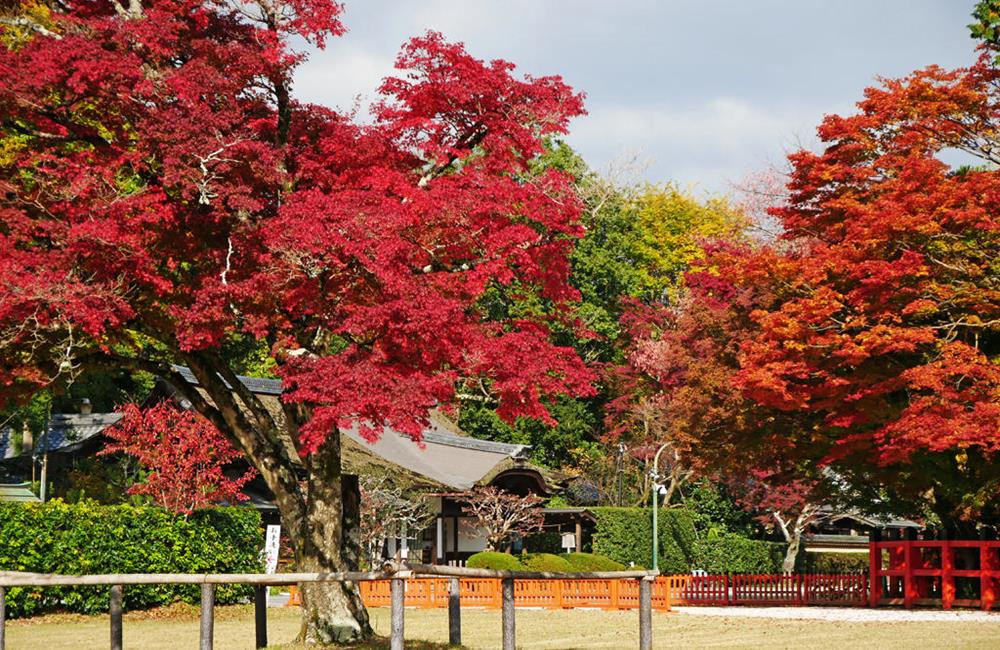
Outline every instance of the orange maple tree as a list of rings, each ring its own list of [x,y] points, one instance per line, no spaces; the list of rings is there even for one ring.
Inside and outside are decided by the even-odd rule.
[[[788,202],[770,211],[781,222],[782,236],[769,245],[711,245],[704,263],[687,275],[690,303],[674,305],[645,320],[650,330],[636,340],[628,364],[658,400],[673,436],[705,471],[744,471],[756,464],[812,481],[834,476],[864,493],[860,500],[874,507],[893,505],[911,514],[933,513],[946,525],[965,530],[1000,517],[1000,364],[1000,141],[1000,74],[986,55],[969,68],[949,71],[934,66],[867,90],[853,117],[829,116],[818,129],[825,148],[792,154]],[[958,151],[977,164],[955,167],[944,161]]]

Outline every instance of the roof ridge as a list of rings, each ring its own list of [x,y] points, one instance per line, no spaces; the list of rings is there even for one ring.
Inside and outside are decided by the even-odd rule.
[[[252,392],[257,394],[278,395],[282,395],[283,389],[281,380],[277,379],[262,377],[255,377],[237,374],[237,377],[242,384]],[[200,385],[195,375],[188,367],[174,364],[170,367],[183,377],[186,382],[194,386]],[[232,388],[224,378],[220,377],[227,387]]]
[[[440,431],[426,430],[423,434],[423,439],[428,441],[455,447],[474,449],[485,451],[495,451],[505,453],[512,456],[526,449],[530,449],[530,445],[507,443],[476,438],[469,436],[460,436],[450,433]]]

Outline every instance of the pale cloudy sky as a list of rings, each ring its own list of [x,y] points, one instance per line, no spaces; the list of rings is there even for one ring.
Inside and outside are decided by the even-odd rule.
[[[571,86],[586,93],[589,115],[574,121],[568,140],[593,167],[602,168],[624,154],[637,153],[651,161],[642,174],[649,181],[677,181],[703,192],[725,192],[749,171],[781,163],[788,150],[815,144],[814,131],[824,113],[847,113],[877,76],[900,76],[931,63],[954,68],[973,61],[975,44],[966,31],[974,0],[346,0],[345,22],[350,32],[310,58],[297,74],[295,92],[300,99],[350,109],[358,98],[370,101],[381,78],[390,74],[397,51],[407,38],[433,28],[452,40],[462,41],[475,57],[510,59],[523,73],[562,75]]]

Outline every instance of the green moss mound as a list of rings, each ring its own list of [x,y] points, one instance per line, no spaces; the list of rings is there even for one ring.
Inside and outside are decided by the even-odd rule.
[[[569,553],[559,556],[569,563],[573,572],[590,572],[621,571],[626,569],[625,565],[605,556],[591,553]]]
[[[512,570],[510,571],[525,570],[524,566],[518,558],[510,554],[505,553],[485,551],[473,555],[467,560],[466,565],[469,568],[479,568],[497,570]]]
[[[536,571],[558,573],[569,573],[574,571],[573,566],[565,559],[557,555],[548,553],[534,553],[522,555],[521,562],[527,570]]]

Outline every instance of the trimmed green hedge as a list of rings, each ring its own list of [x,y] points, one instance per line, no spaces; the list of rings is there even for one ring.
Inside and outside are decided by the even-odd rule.
[[[470,568],[484,568],[496,570],[523,570],[559,573],[572,573],[602,571],[616,571],[625,569],[625,566],[606,557],[589,553],[574,553],[558,555],[546,553],[526,553],[518,556],[500,552],[482,552],[472,555],[465,565]]]
[[[714,539],[698,540],[694,547],[694,560],[692,568],[700,569],[712,573],[739,573],[758,574],[781,573],[786,544],[749,539],[733,534],[726,534]]]
[[[561,533],[550,531],[546,531],[532,534],[524,538],[524,548],[526,552],[533,553],[547,553],[558,554],[562,552],[561,539]]]
[[[482,568],[496,570],[524,570],[524,567],[517,557],[507,553],[485,551],[471,555],[465,565],[470,568]]]
[[[859,553],[807,552],[803,550],[799,554],[797,561],[797,571],[809,573],[842,574],[865,573],[869,572],[869,556],[867,552]]]
[[[155,507],[125,505],[105,506],[90,502],[70,504],[55,500],[45,504],[0,503],[0,570],[68,574],[133,573],[229,573],[262,571],[259,554],[262,543],[260,514],[251,508],[232,507],[201,510],[186,518]],[[57,610],[85,613],[106,612],[108,604],[107,587],[26,587],[8,589],[7,606],[10,616],[22,616]],[[123,592],[125,608],[136,609],[168,604],[179,601],[199,603],[200,593],[198,585],[127,585]],[[215,598],[220,605],[239,602],[251,596],[251,587],[244,585],[218,585]]]
[[[640,567],[648,567],[651,562],[652,519],[650,509],[642,508],[607,507],[590,507],[590,511],[594,514],[597,520],[592,542],[592,549],[594,553],[608,557],[626,566],[632,563]],[[659,568],[662,573],[685,573],[691,568],[696,537],[693,515],[690,511],[678,508],[660,509],[658,514]]]
[[[568,573],[574,570],[572,565],[564,558],[554,554],[546,553],[523,554],[520,559],[524,568],[531,571],[535,571],[559,573]]]
[[[603,556],[590,553],[568,553],[560,556],[570,564],[574,572],[590,572],[613,571],[620,571],[626,569],[625,565]]]

